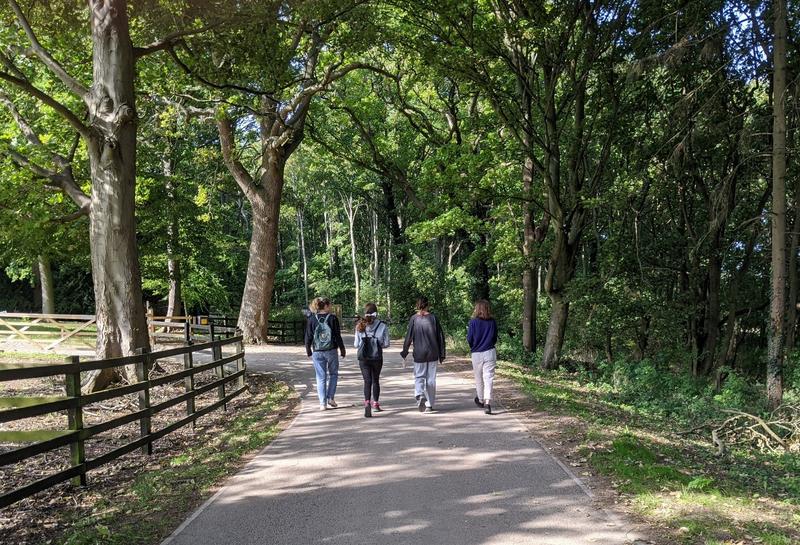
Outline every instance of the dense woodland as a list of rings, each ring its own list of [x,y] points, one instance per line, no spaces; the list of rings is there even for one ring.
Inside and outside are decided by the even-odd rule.
[[[146,345],[143,300],[168,315],[201,312],[237,314],[245,335],[256,343],[265,337],[268,318],[296,316],[316,294],[331,297],[350,316],[371,300],[402,329],[418,293],[427,294],[457,345],[476,298],[489,298],[502,328],[503,356],[541,366],[600,369],[610,378],[628,374],[635,385],[683,379],[761,401],[771,380],[771,405],[780,402],[780,379],[794,400],[800,381],[797,350],[800,170],[796,158],[800,143],[800,4],[784,0],[583,0],[235,1],[9,0],[0,5],[0,202],[0,310],[98,313],[98,355],[122,355]]]

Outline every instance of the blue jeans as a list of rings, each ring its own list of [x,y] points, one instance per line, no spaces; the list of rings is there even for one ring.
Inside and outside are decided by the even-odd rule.
[[[338,380],[338,372],[339,366],[338,353],[336,349],[312,353],[312,361],[314,365],[316,376],[317,390],[320,404],[324,404],[329,399],[334,399]]]

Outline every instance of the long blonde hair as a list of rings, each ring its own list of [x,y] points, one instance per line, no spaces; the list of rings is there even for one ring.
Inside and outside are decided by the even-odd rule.
[[[311,302],[309,306],[310,312],[316,313],[323,309],[331,304],[331,299],[324,297],[315,297]]]

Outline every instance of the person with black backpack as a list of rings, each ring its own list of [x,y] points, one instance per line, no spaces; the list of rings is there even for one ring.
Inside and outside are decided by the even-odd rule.
[[[385,323],[377,319],[378,310],[375,303],[367,303],[364,309],[364,317],[359,319],[355,332],[355,346],[358,350],[357,355],[364,382],[364,417],[371,417],[373,410],[380,412],[382,409],[379,402],[380,390],[380,375],[383,365],[383,349],[389,347],[390,341],[388,328]]]
[[[338,405],[334,400],[337,386],[339,363],[337,348],[343,359],[347,353],[342,339],[339,320],[336,315],[331,313],[331,301],[327,298],[317,298],[312,302],[311,309],[314,313],[309,316],[305,332],[305,343],[307,355],[311,357],[315,370],[318,396],[320,403],[320,410],[325,411],[329,406],[335,409]]]

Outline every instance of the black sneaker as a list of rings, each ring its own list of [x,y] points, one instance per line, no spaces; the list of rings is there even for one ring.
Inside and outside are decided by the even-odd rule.
[[[492,407],[488,404],[486,404],[485,407],[485,414],[489,415],[493,414],[491,408]]]
[[[474,403],[479,407],[483,408],[484,407],[484,403],[480,401],[480,399],[476,396],[474,399]]]
[[[426,401],[424,397],[420,396],[418,407],[419,412],[425,412],[426,405]]]
[[[372,415],[372,411],[371,406],[369,403],[365,403],[364,408],[364,416],[368,418],[373,416]]]

